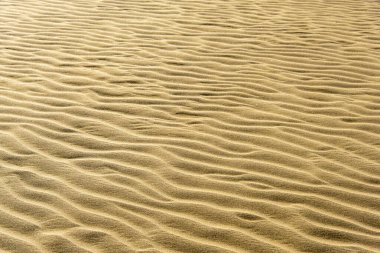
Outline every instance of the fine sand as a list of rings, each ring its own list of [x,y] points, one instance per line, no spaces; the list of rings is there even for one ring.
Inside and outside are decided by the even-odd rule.
[[[37,252],[78,253],[87,252],[192,252],[196,253],[229,252],[292,252],[339,253],[380,252],[380,1],[376,0],[194,0],[0,0],[0,252],[32,253]]]

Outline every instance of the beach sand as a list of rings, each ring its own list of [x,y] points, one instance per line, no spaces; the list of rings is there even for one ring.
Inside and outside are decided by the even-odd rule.
[[[111,0],[1,0],[0,5],[0,252],[55,252],[59,253],[106,252],[193,252],[197,253],[226,252],[330,252],[337,253],[380,252],[380,0],[311,1],[285,0],[219,0],[207,1],[175,0]]]

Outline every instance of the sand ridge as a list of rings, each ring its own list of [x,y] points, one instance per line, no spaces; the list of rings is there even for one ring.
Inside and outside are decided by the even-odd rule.
[[[77,0],[4,0],[0,5],[0,252],[317,252],[380,252],[380,2],[375,0],[349,1],[247,0],[212,1],[180,0],[175,1]]]

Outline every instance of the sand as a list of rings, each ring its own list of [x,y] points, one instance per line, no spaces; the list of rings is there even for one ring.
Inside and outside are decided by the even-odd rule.
[[[225,252],[308,252],[323,253],[380,252],[380,0],[311,1],[281,0],[215,0],[211,1],[169,0],[146,1],[136,0],[1,0],[0,5],[0,252],[75,252],[194,252],[198,253]]]

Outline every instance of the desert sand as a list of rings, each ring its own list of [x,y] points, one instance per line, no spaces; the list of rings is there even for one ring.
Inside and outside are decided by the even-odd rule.
[[[96,252],[193,252],[197,253],[226,252],[294,252],[337,253],[380,252],[380,1],[374,0],[298,0],[214,0],[210,1],[170,0],[0,0],[0,252],[34,253],[39,252],[69,253]]]

